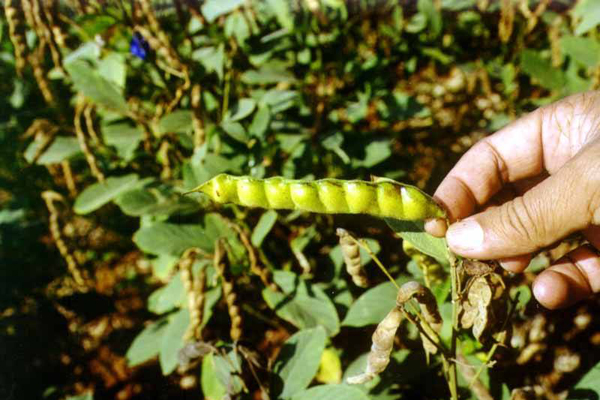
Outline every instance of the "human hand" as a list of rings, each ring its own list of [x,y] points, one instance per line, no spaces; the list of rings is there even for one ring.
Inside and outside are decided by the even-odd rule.
[[[430,234],[440,237],[445,235],[450,249],[457,254],[470,258],[485,259],[498,259],[503,267],[513,272],[522,272],[527,266],[533,252],[556,242],[574,232],[581,231],[589,243],[572,251],[538,276],[533,285],[534,295],[541,304],[552,309],[565,307],[600,291],[600,178],[600,92],[588,92],[569,97],[528,114],[474,145],[459,161],[439,186],[434,196],[448,211],[452,222],[449,228],[439,220],[428,221],[425,228]]]

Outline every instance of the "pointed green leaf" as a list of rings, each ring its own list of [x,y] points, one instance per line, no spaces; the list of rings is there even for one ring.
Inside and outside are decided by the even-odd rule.
[[[168,323],[161,341],[159,355],[159,361],[163,375],[168,375],[176,369],[178,362],[178,352],[184,345],[183,337],[190,323],[190,317],[188,309],[184,308],[169,316]]]
[[[125,355],[129,366],[135,366],[143,363],[153,358],[158,355],[163,336],[168,325],[166,319],[161,319],[161,320],[154,322],[149,325],[134,339]]]
[[[368,290],[359,297],[352,305],[342,323],[343,326],[361,327],[368,325],[377,324],[382,321],[392,308],[395,307],[398,290],[392,282],[385,282],[374,287]],[[411,279],[406,276],[402,276],[395,281],[400,285]]]
[[[59,163],[81,153],[79,143],[76,138],[72,137],[57,136],[53,141],[37,160],[36,164],[41,165],[46,165]],[[40,141],[34,140],[30,144],[25,151],[24,156],[27,162],[31,163],[40,145]]]
[[[308,386],[316,374],[320,363],[321,356],[325,347],[326,335],[325,331],[321,326],[316,328],[308,329],[299,331],[286,341],[282,347],[275,363],[273,371],[283,383],[283,387],[273,387],[274,391],[280,393],[279,397],[284,399],[289,398],[297,394]]]
[[[264,239],[270,231],[274,225],[277,219],[278,215],[276,211],[272,210],[268,210],[262,215],[254,229],[251,237],[251,241],[254,246],[260,247]]]
[[[128,107],[126,102],[118,87],[112,82],[101,76],[98,70],[94,69],[89,63],[83,60],[76,60],[64,66],[72,79],[74,85],[77,90],[83,92],[84,95],[94,102],[98,104],[123,114],[128,113]]]
[[[260,138],[264,138],[269,126],[271,118],[269,107],[266,105],[260,105],[250,125],[248,130],[250,135]]]
[[[448,264],[449,256],[447,246],[445,239],[432,236],[425,232],[424,227],[424,223],[421,221],[402,221],[394,219],[386,218],[385,221],[392,229],[404,239],[409,241],[411,243],[420,251],[433,257],[443,264]]]
[[[75,202],[74,207],[75,212],[79,214],[86,214],[96,210],[117,197],[121,194],[132,189],[138,180],[138,174],[129,174],[121,177],[109,177],[103,182],[98,182],[87,187],[84,191],[80,193]]]

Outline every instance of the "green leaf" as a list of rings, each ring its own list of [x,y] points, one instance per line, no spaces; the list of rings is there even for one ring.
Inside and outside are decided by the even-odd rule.
[[[329,336],[333,336],[339,332],[339,318],[333,302],[321,288],[317,286],[311,285],[300,278],[292,272],[276,270],[273,276],[276,283],[282,289],[283,293],[273,291],[267,288],[263,290],[262,295],[269,307],[274,310],[279,317],[302,329],[320,326],[324,328]]]
[[[436,38],[440,33],[442,29],[442,17],[441,12],[437,10],[434,4],[433,0],[418,0],[417,7],[420,13],[422,13],[427,19],[430,29],[431,35]]]
[[[248,136],[246,131],[244,127],[238,122],[224,121],[221,125],[221,127],[229,136],[238,141],[245,144],[248,140]]]
[[[260,105],[250,125],[248,130],[250,135],[260,138],[264,138],[269,126],[271,119],[271,114],[268,105]]]
[[[204,398],[208,400],[222,400],[227,393],[227,388],[219,379],[215,370],[215,356],[212,352],[203,358],[201,372],[201,385]]]
[[[214,249],[215,236],[213,232],[208,232],[202,225],[194,224],[177,224],[160,222],[140,229],[134,235],[133,240],[141,250],[151,254],[168,254],[176,256],[180,256],[187,248],[197,247],[207,252],[212,252]]]
[[[250,28],[246,19],[241,12],[236,12],[227,17],[224,28],[225,35],[228,37],[234,36],[239,44],[243,44],[250,35]]]
[[[285,342],[280,351],[274,366],[274,372],[283,383],[283,387],[274,387],[274,392],[279,393],[282,399],[289,398],[297,394],[308,386],[316,374],[320,363],[321,356],[325,347],[326,335],[325,331],[321,326],[316,328],[301,330],[295,334]]]
[[[193,213],[199,209],[201,204],[189,197],[181,196],[180,194],[166,192],[155,189],[137,188],[126,192],[117,197],[115,202],[125,214],[132,216],[155,215],[171,215],[176,214],[181,215]]]
[[[523,71],[533,79],[541,86],[547,89],[554,90],[559,90],[564,86],[565,80],[562,71],[552,66],[549,60],[542,58],[536,50],[526,49],[520,54],[520,64]]]
[[[138,180],[138,174],[129,174],[121,177],[109,177],[104,182],[100,182],[90,185],[82,192],[78,196],[75,202],[74,207],[75,212],[79,214],[86,214],[98,209],[107,203],[113,200],[121,194],[132,189],[132,188]]]
[[[98,71],[101,76],[108,81],[114,84],[120,91],[122,94],[126,81],[126,67],[124,55],[119,53],[111,52],[98,62]]]
[[[278,215],[276,211],[272,210],[269,210],[262,214],[262,215],[255,227],[252,234],[251,239],[252,244],[257,247],[260,247],[264,239],[270,231],[274,225],[277,219]]]
[[[368,400],[371,398],[362,391],[356,387],[345,384],[330,384],[326,385],[321,385],[310,388],[298,393],[292,397],[292,400],[341,400],[339,399],[348,400]]]
[[[384,318],[395,305],[398,290],[392,282],[386,282],[368,290],[359,297],[351,306],[346,316],[342,322],[342,326],[362,327],[368,325],[377,324],[383,320]],[[411,279],[406,276],[402,276],[396,280],[399,286]]]
[[[581,378],[569,392],[568,399],[577,400],[591,399],[595,397],[597,393],[600,393],[600,363],[597,363]]]
[[[591,68],[597,66],[600,61],[600,43],[593,39],[586,37],[580,37],[569,35],[565,35],[560,40],[561,47],[563,52],[577,62],[586,67]]]
[[[280,25],[289,31],[293,30],[294,24],[294,20],[293,16],[289,7],[289,3],[285,0],[266,0],[266,2],[271,8],[271,10],[275,15]]]
[[[179,311],[169,316],[168,323],[161,341],[159,355],[159,361],[163,375],[168,375],[176,369],[178,362],[178,352],[184,345],[183,337],[190,323],[190,316],[187,309],[180,309]]]
[[[274,68],[269,66],[265,66],[258,70],[249,70],[244,72],[241,77],[241,81],[249,85],[262,85],[278,83],[282,82],[291,83],[295,81],[294,75],[290,72],[281,68]]]
[[[360,167],[370,168],[384,161],[391,156],[392,153],[389,140],[382,140],[380,141],[374,141],[368,144],[365,149],[365,158],[362,160],[353,160],[353,167],[357,168]]]
[[[297,91],[289,90],[283,90],[273,89],[264,93],[264,94],[260,99],[260,103],[264,104],[269,106],[272,114],[273,115],[286,110],[294,106],[299,98],[300,97]]]
[[[162,117],[158,124],[159,132],[162,136],[167,133],[185,133],[191,131],[193,128],[193,116],[192,111],[188,110],[176,110]]]
[[[580,18],[580,22],[575,29],[575,34],[579,36],[591,30],[600,24],[600,3],[596,0],[580,0],[575,7],[572,12],[575,17]]]
[[[87,392],[82,394],[71,396],[66,397],[65,400],[92,400],[94,399],[94,395],[93,392]]]
[[[223,43],[217,47],[206,47],[195,50],[192,54],[191,58],[196,61],[201,63],[208,72],[215,72],[219,78],[219,80],[223,80],[223,71],[225,60],[225,49]]]
[[[133,159],[134,153],[143,139],[144,135],[143,131],[139,127],[134,127],[126,123],[121,123],[117,124],[102,126],[102,134],[104,141],[107,145],[115,147],[118,155],[125,161],[130,161]]]
[[[245,0],[208,0],[204,2],[201,8],[202,14],[207,21],[207,22],[211,23],[217,18],[222,15],[226,14],[234,10],[245,2]]]
[[[154,291],[148,298],[148,310],[157,314],[162,314],[172,310],[186,303],[186,294],[181,277],[181,273],[177,272],[170,280],[168,284]]]
[[[77,90],[83,92],[84,95],[94,102],[98,104],[123,114],[128,113],[128,107],[126,101],[118,87],[112,82],[101,76],[99,72],[95,69],[87,62],[83,60],[76,60],[65,65],[65,68],[71,77],[74,85]]]
[[[81,153],[80,147],[77,138],[71,137],[57,136],[52,143],[37,160],[35,164],[42,165],[46,165],[59,163]],[[27,162],[31,163],[35,154],[41,143],[40,141],[34,140],[27,148],[24,153],[24,157]]]
[[[448,264],[449,256],[445,239],[432,236],[424,231],[424,223],[421,221],[404,221],[387,218],[385,220],[388,225],[389,226],[404,239],[411,243],[420,251],[433,257],[443,264]]]
[[[143,363],[157,356],[162,342],[162,338],[168,325],[166,319],[164,319],[154,322],[149,325],[139,334],[135,338],[127,351],[125,356],[129,366],[135,366]]]
[[[233,122],[241,120],[245,118],[251,114],[254,110],[256,106],[256,100],[249,98],[242,98],[230,109],[227,112],[224,118],[225,121]]]

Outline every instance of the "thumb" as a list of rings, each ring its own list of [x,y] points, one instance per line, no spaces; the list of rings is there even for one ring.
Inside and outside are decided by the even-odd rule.
[[[522,196],[451,225],[446,234],[447,243],[453,252],[466,257],[482,259],[495,259],[527,254],[548,246],[576,231],[583,230],[591,224],[600,224],[600,155],[598,151],[599,146],[594,146],[576,157],[562,167],[559,171],[528,191]]]

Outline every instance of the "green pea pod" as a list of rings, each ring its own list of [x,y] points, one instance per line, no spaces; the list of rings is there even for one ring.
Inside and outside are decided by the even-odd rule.
[[[203,192],[212,200],[218,203],[232,203],[250,207],[259,207],[271,209],[284,209],[333,214],[339,213],[358,214],[366,214],[378,217],[413,221],[431,218],[445,218],[445,212],[426,194],[416,187],[399,183],[389,179],[379,178],[373,182],[356,180],[323,179],[314,181],[302,180],[292,180],[279,177],[260,179],[244,176],[239,177],[221,173],[190,192]]]

